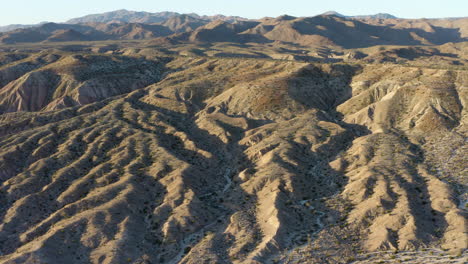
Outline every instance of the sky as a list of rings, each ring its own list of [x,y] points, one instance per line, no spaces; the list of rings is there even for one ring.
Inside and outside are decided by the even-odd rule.
[[[152,12],[173,11],[181,13],[197,13],[201,15],[212,15],[216,14],[235,15],[250,18],[259,18],[267,16],[274,17],[286,14],[296,16],[313,16],[328,11],[333,10],[346,15],[360,15],[380,13],[389,13],[401,18],[418,18],[463,17],[468,16],[468,0],[318,0],[205,0],[166,0],[162,1],[154,0],[35,0],[0,0],[0,25],[15,24],[33,24],[45,21],[54,22],[64,22],[69,19],[86,15],[123,9]]]

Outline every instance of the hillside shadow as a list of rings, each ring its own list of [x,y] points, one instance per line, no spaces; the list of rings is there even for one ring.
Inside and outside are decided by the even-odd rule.
[[[306,109],[319,109],[331,113],[335,113],[337,106],[343,103],[352,97],[352,88],[350,85],[352,78],[361,68],[360,66],[341,64],[333,64],[323,66],[309,65],[301,69],[286,80],[289,96],[298,103],[302,105]],[[324,67],[329,67],[325,71]]]
[[[317,113],[318,122],[323,121],[339,125],[346,130],[333,136],[329,135],[327,130],[324,131],[327,141],[313,149],[314,143],[301,143],[290,140],[289,144],[294,147],[286,153],[288,161],[278,157],[278,161],[283,167],[296,176],[291,178],[292,187],[298,193],[302,193],[302,197],[290,192],[290,199],[297,201],[309,201],[320,206],[311,212],[303,209],[302,214],[294,209],[284,212],[282,216],[284,222],[292,214],[297,214],[298,219],[319,219],[326,226],[320,218],[320,214],[316,214],[318,209],[327,215],[332,215],[337,219],[342,219],[341,212],[327,205],[323,201],[333,200],[335,196],[343,191],[349,180],[341,168],[335,169],[330,166],[330,162],[339,158],[352,144],[356,138],[372,133],[365,126],[343,122],[343,115],[335,110],[338,106],[352,97],[352,91],[351,82],[354,75],[361,70],[360,66],[344,65],[329,65],[327,70],[314,66],[307,67],[298,72],[293,78],[288,81],[289,89],[289,96],[302,105],[306,110],[315,109],[322,110]],[[313,255],[325,263],[334,263],[325,252],[332,251],[339,255],[340,247],[334,244],[320,246],[320,250],[314,250]],[[323,227],[317,226],[317,222],[311,221],[308,232],[303,233],[301,237],[295,239],[304,245],[310,239],[314,240]],[[294,88],[301,84],[307,86],[298,93]],[[287,234],[286,226],[279,233]]]
[[[399,58],[401,58],[409,60],[414,60],[420,58],[425,58],[429,57],[438,56],[452,58],[458,58],[458,54],[449,53],[445,53],[435,49],[431,48],[427,49],[428,48],[418,47],[404,47],[406,48],[402,48],[390,49],[382,51],[383,56],[384,55],[392,56],[396,55]],[[389,59],[391,58],[386,58]]]

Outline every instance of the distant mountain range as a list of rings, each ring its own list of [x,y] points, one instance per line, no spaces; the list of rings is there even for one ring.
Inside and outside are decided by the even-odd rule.
[[[28,25],[22,24],[13,24],[4,26],[0,26],[0,32],[7,32],[19,29],[35,27],[48,23],[49,22],[42,22],[38,24],[26,24]]]
[[[168,11],[152,13],[150,12],[141,12],[122,9],[114,11],[97,14],[93,14],[71,19],[64,23],[69,24],[104,23],[142,23],[146,24],[159,23],[163,22],[171,18],[183,15],[187,15],[194,18],[211,21],[220,20],[231,22],[238,21],[245,21],[249,19],[238,16],[233,16],[215,15],[211,16],[203,15],[199,15],[195,13],[183,14]],[[380,13],[372,15],[367,15],[349,16],[341,14],[335,11],[329,11],[320,15],[332,15],[340,17],[355,19],[399,19],[395,16],[387,13]],[[0,32],[7,32],[18,29],[36,27],[48,22],[40,22],[42,23],[25,25],[21,24],[15,24],[3,26],[0,26]],[[443,18],[446,19],[459,19],[457,18]]]
[[[64,23],[69,24],[101,23],[143,23],[147,24],[163,22],[171,18],[188,15],[188,16],[199,19],[212,21],[217,20],[222,20],[232,22],[236,20],[248,20],[248,19],[236,16],[213,15],[213,16],[199,15],[195,13],[186,14],[182,14],[175,12],[156,12],[156,13],[132,11],[123,9],[99,14],[93,14],[71,19]],[[15,24],[3,26],[0,26],[0,32],[7,32],[18,29],[36,27],[48,22],[40,22],[42,23],[29,25]]]
[[[323,15],[333,15],[341,17],[351,18],[364,19],[397,19],[397,17],[387,13],[380,13],[373,15],[369,15],[351,16],[347,16],[339,13],[335,11],[329,11],[322,14]]]
[[[121,9],[123,10],[119,10],[98,14],[93,14],[81,17],[68,20],[66,23],[71,24],[89,23],[93,22],[102,23],[156,23],[161,22],[169,18],[174,16],[179,15],[179,13],[173,12],[160,12],[156,13],[142,12],[132,11]]]
[[[326,45],[347,48],[357,48],[378,45],[438,45],[450,42],[462,42],[468,40],[468,18],[448,19],[401,19],[389,14],[379,14],[367,16],[345,16],[333,11],[312,17],[295,17],[286,15],[275,18],[265,18],[257,20],[250,20],[245,18],[219,15],[213,16],[200,16],[196,14],[180,14],[172,12],[153,13],[120,10],[111,12],[72,19],[63,24],[47,23],[34,26],[10,26],[11,31],[0,33],[0,43],[9,44],[26,42],[30,43],[43,42],[82,41],[149,39],[156,44],[166,43],[209,42],[259,43],[278,42],[292,43],[307,46],[321,46]]]

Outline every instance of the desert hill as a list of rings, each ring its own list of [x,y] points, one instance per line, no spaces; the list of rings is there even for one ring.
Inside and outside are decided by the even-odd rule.
[[[105,37],[103,32],[97,30],[92,27],[85,25],[55,24],[57,23],[47,23],[37,27],[30,28],[24,29],[18,29],[13,31],[0,34],[0,42],[10,44],[14,43],[31,42],[40,42],[45,41],[49,38],[55,38],[55,34],[65,34],[70,36],[63,38],[56,41],[73,41],[96,40],[103,40]]]
[[[417,264],[465,264],[468,258],[468,111],[468,18],[426,19],[401,19],[388,14],[365,16],[347,16],[333,12],[311,17],[278,16],[252,20],[234,16],[139,12],[119,10],[70,20],[65,23],[47,23],[0,33],[0,264],[176,263],[257,264],[299,264],[303,263],[338,264],[402,263]]]
[[[0,112],[52,110],[67,107],[92,103],[106,98],[125,93],[144,87],[159,80],[161,68],[156,62],[122,57],[95,56],[40,54],[3,66],[0,70],[0,84],[1,88],[0,93]]]
[[[162,23],[163,26],[165,26],[175,33],[187,32],[195,30],[200,27],[205,25],[209,23],[209,21],[202,19],[201,19],[187,15],[182,15],[178,16],[175,16],[170,18]]]
[[[344,18],[332,15],[326,15],[307,18],[285,19],[276,19],[269,21],[268,20],[259,25],[260,30],[253,29],[254,32],[258,32],[267,38],[273,40],[277,40],[305,45],[335,45],[347,48],[355,48],[372,46],[377,45],[400,45],[443,44],[449,42],[455,42],[462,41],[466,38],[463,29],[467,23],[467,19],[462,19],[446,24],[446,28],[437,28],[430,31],[423,31],[412,24],[404,26],[403,23],[393,26],[389,24],[381,25],[361,22],[361,20]],[[462,31],[460,34],[455,33],[459,27]],[[431,23],[438,24],[438,20]]]
[[[49,37],[48,37],[46,41],[60,42],[75,41],[85,41],[90,40],[83,34],[79,32],[72,29],[67,29],[69,30],[61,30],[55,31],[53,35]]]
[[[131,24],[125,24],[115,28],[108,32],[107,33],[115,36],[122,39],[147,39],[164,36],[170,35],[174,32],[163,26],[159,25],[155,25],[139,24],[129,23]]]
[[[467,71],[460,69],[436,69],[398,65],[334,64],[317,64],[289,61],[195,57],[141,57],[52,54],[5,56],[9,61],[2,66],[2,107],[8,111],[0,116],[0,213],[0,263],[200,263],[344,263],[365,260],[377,252],[391,253],[394,259],[410,259],[410,252],[419,252],[414,260],[431,263],[429,252],[437,252],[436,261],[462,263],[468,241],[466,207],[461,201],[466,197],[466,103]],[[28,103],[14,103],[38,92],[49,95],[40,101],[31,96]],[[83,101],[91,91],[106,93]],[[128,90],[121,89],[137,81],[140,85]],[[56,104],[56,100],[74,102],[69,105]]]
[[[74,20],[66,24],[47,23],[37,27],[16,30],[0,34],[0,43],[41,42],[53,36],[57,30],[73,30],[85,36],[64,37],[63,41],[135,39],[143,39],[164,38],[154,42],[209,43],[218,42],[249,43],[262,43],[279,41],[296,45],[309,46],[331,46],[343,48],[361,48],[379,45],[440,45],[448,43],[466,42],[468,38],[468,18],[450,19],[401,19],[385,16],[344,17],[333,13],[312,17],[304,17],[298,18],[286,15],[275,18],[265,18],[257,21],[253,20],[231,20],[224,17],[218,19],[196,16],[162,13],[157,15],[158,19],[130,19],[114,20],[110,18],[118,15],[101,15],[94,19]],[[121,17],[132,16],[124,12]],[[145,12],[142,17],[148,16]]]

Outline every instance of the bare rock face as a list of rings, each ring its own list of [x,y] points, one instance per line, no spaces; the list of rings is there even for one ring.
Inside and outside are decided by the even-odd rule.
[[[0,118],[0,263],[345,263],[360,260],[383,251],[408,252],[454,252],[456,261],[464,257],[467,241],[467,210],[458,204],[466,190],[466,168],[440,165],[446,163],[466,164],[466,76],[465,71],[416,68],[392,65],[378,67],[374,65],[318,64],[265,60],[194,58],[186,57],[155,61],[118,56],[61,55],[59,59],[19,76],[0,89],[0,104],[5,112]]]

